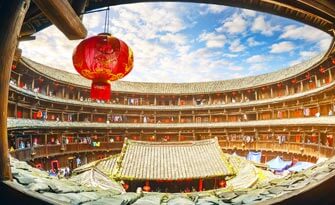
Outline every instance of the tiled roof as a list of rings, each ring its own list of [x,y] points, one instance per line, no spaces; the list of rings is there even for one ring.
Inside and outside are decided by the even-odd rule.
[[[92,187],[96,188],[97,187],[103,190],[113,190],[121,193],[125,192],[124,188],[118,183],[111,179],[106,175],[99,170],[94,168],[92,168],[82,173],[72,177],[71,180],[80,183],[80,184],[88,187]]]
[[[70,128],[74,129],[79,128],[87,128],[108,129],[117,128],[122,129],[126,128],[133,129],[150,129],[181,128],[233,128],[256,127],[261,127],[268,126],[266,127],[279,126],[302,126],[335,125],[335,116],[325,116],[317,118],[316,117],[300,118],[282,119],[268,120],[263,120],[239,122],[232,122],[198,123],[171,123],[167,124],[141,123],[109,123],[111,124],[103,123],[77,122],[65,122],[47,121],[24,119],[20,119],[8,118],[7,121],[9,130],[20,129],[39,129],[54,128],[61,129]]]
[[[157,106],[147,105],[149,106],[143,105],[130,105],[112,104],[92,102],[82,102],[78,100],[66,99],[55,97],[48,96],[40,93],[36,93],[26,89],[18,87],[18,86],[10,84],[10,88],[15,91],[21,93],[25,95],[31,96],[37,99],[54,102],[80,106],[85,106],[97,108],[125,109],[125,108],[129,109],[156,110],[191,110],[189,109],[195,110],[199,110],[213,108],[218,109],[227,108],[225,109],[231,108],[235,108],[255,106],[273,103],[283,102],[294,99],[297,99],[311,95],[314,95],[325,90],[330,89],[335,85],[335,80],[327,85],[306,91],[284,96],[276,97],[267,99],[248,101],[250,102],[240,102],[224,104],[200,105],[202,106],[196,105],[191,105],[175,106],[177,105],[169,106],[163,106],[155,105]]]
[[[310,68],[322,59],[325,53],[323,53],[309,60],[285,69],[281,69],[277,71],[260,75],[236,79],[217,81],[186,83],[150,83],[138,82],[120,81],[112,82],[112,89],[116,91],[134,93],[142,93],[171,94],[196,94],[221,92],[252,88],[282,81],[300,74]],[[89,88],[92,82],[76,74],[53,68],[38,63],[23,57],[21,61],[22,64],[38,73],[56,81],[67,84],[72,84],[76,86],[86,87]]]
[[[146,142],[129,140],[126,142],[119,159],[121,161],[119,169],[116,176],[122,179],[172,180],[198,178],[233,175],[234,171],[228,162],[219,145],[217,139],[212,139],[208,140],[187,142]]]

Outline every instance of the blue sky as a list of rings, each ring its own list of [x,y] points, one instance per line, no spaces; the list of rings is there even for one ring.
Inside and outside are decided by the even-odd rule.
[[[138,3],[111,7],[110,14],[110,30],[113,35],[125,41],[134,50],[135,62],[133,71],[122,80],[133,81],[158,82],[194,82],[230,79],[265,73],[288,67],[308,59],[328,49],[331,39],[329,35],[317,29],[289,19],[254,11],[217,5],[186,3]],[[23,50],[23,55],[41,63],[72,72],[76,72],[73,67],[71,59],[73,50],[80,41],[68,41],[58,29],[52,26],[36,34],[37,40],[28,42],[21,42],[20,46]],[[103,32],[105,12],[100,12],[84,15],[84,23],[91,36]]]

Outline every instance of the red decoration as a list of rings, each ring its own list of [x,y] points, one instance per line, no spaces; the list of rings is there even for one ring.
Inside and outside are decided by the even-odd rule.
[[[110,100],[111,91],[109,81],[116,81],[126,76],[133,68],[133,52],[124,42],[108,34],[99,34],[99,35],[88,38],[82,41],[76,48],[72,57],[74,66],[78,73],[84,77],[93,81],[91,89],[91,99]]]
[[[332,59],[332,63],[335,64],[335,57],[333,58]]]
[[[236,96],[236,92],[234,90],[232,93],[233,96]]]
[[[44,79],[41,77],[38,78],[38,83],[41,84],[44,82]]]
[[[292,84],[296,84],[297,83],[297,79],[292,79],[291,82]]]
[[[15,70],[16,69],[16,65],[13,64],[11,67],[12,70]]]
[[[310,80],[311,78],[311,76],[309,72],[305,75],[307,80]]]
[[[126,182],[124,185],[123,183],[123,188],[127,191],[129,187],[129,186]]]
[[[222,188],[226,186],[226,181],[224,180],[220,180],[219,184],[220,188]]]
[[[326,72],[326,70],[322,65],[319,70],[321,72],[319,73],[323,73],[322,74]]]
[[[144,191],[149,192],[150,192],[151,188],[149,184],[149,181],[146,181],[145,186],[143,188]]]
[[[282,83],[278,83],[277,86],[279,88],[283,87],[282,86]]]

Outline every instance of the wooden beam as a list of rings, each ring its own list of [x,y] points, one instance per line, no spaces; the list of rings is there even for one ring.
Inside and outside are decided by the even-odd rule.
[[[14,62],[18,62],[20,59],[22,55],[22,49],[18,48],[16,48],[15,51],[13,59]]]
[[[73,40],[85,38],[87,34],[87,31],[80,19],[75,12],[68,1],[66,0],[33,0],[34,2],[44,14],[56,27],[63,32],[68,39]]]
[[[15,51],[17,46],[19,35],[24,18],[30,4],[30,0],[13,0],[9,1],[3,1],[0,4],[0,30],[3,32],[0,32],[0,100],[0,166],[0,181],[11,180],[12,178],[10,167],[8,144],[7,129],[7,118],[8,102],[9,82],[12,64],[14,56]]]
[[[33,34],[36,33],[36,29],[33,27],[26,24],[22,26],[20,33],[20,37],[24,36],[28,36]]]
[[[19,38],[20,43],[22,41],[29,41],[37,39],[36,38],[36,36],[23,36]]]
[[[81,20],[82,20],[83,14],[85,12],[85,8],[87,4],[87,0],[77,0],[73,1],[71,5],[72,5],[72,7],[77,15],[78,15]]]

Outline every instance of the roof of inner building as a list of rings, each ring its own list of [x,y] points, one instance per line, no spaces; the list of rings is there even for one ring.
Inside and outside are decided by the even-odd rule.
[[[277,71],[260,75],[228,80],[190,83],[156,83],[140,82],[118,81],[111,82],[113,91],[128,92],[128,93],[161,94],[200,94],[207,93],[231,91],[244,89],[248,89],[269,84],[283,81],[290,78],[294,77],[307,70],[324,58],[324,54],[321,54],[309,60],[291,67]],[[40,64],[24,57],[21,60],[21,64],[43,76],[61,83],[89,88],[91,85],[91,81],[84,78],[77,74],[71,73]]]
[[[123,179],[171,180],[200,178],[231,175],[235,174],[233,168],[230,166],[219,145],[217,139],[206,140],[187,142],[148,142],[127,140],[119,158],[121,160],[120,167],[115,175]]]

